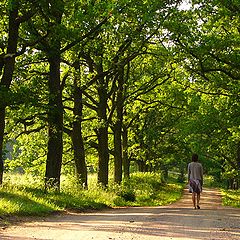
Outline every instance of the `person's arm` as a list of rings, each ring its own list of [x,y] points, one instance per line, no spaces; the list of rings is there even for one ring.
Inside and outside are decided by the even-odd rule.
[[[201,163],[200,173],[201,175],[202,185],[203,183],[203,168]]]
[[[190,175],[191,173],[190,168],[190,164],[188,164],[188,183],[190,180]]]

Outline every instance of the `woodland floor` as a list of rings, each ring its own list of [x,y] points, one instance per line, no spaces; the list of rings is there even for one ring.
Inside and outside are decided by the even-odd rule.
[[[23,221],[6,228],[3,227],[0,231],[0,239],[3,240],[62,240],[135,240],[159,240],[168,239],[179,240],[186,239],[195,240],[199,239],[218,240],[222,239],[231,240],[240,240],[240,209],[221,206],[221,197],[219,192],[215,189],[204,189],[201,200],[201,210],[193,210],[191,202],[191,196],[186,189],[181,200],[176,203],[167,206],[155,207],[131,207],[92,212],[84,213],[75,213],[71,212],[43,218],[26,219]]]

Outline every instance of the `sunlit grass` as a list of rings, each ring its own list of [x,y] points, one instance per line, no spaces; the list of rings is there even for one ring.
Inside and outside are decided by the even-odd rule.
[[[214,178],[210,176],[205,176],[204,179],[204,187],[208,187],[221,188],[222,198],[222,202],[224,206],[229,206],[236,207],[240,208],[240,190],[226,190],[226,181],[221,182],[217,181],[214,181]]]
[[[162,178],[160,174],[154,173],[136,173],[131,175],[131,177],[129,181],[123,185],[123,189],[125,191],[128,193],[132,193],[135,197],[135,201],[129,201],[125,200],[121,197],[115,200],[115,204],[125,206],[125,205],[132,206],[157,206],[166,205],[174,202],[178,200],[182,196],[183,184],[176,183],[165,183]]]
[[[33,195],[31,194],[27,194],[22,191],[15,191],[14,193],[10,193],[1,190],[0,207],[0,215],[43,215],[43,214],[52,212],[57,210],[61,210],[59,207],[43,198],[37,198]]]
[[[62,180],[60,193],[54,192],[44,193],[43,182],[39,177],[34,177],[27,175],[14,174],[5,175],[4,183],[2,187],[0,187],[0,216],[32,216],[48,214],[52,212],[72,209],[70,210],[82,211],[92,209],[101,209],[106,207],[129,206],[152,206],[165,205],[176,201],[181,197],[183,185],[175,183],[164,183],[160,174],[148,173],[136,173],[131,175],[131,177],[128,181],[124,181],[120,186],[110,181],[107,189],[102,187],[97,184],[97,179],[96,175],[89,175],[89,189],[87,190],[83,189],[81,185],[76,184],[74,177],[63,177]]]
[[[222,196],[223,205],[228,206],[230,206],[240,208],[240,190],[222,190],[222,194],[223,198]]]

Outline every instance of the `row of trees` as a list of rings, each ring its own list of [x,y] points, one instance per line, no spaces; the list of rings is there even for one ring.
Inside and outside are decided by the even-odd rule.
[[[172,166],[176,166],[183,174],[191,152],[196,151],[200,153],[203,159],[212,159],[206,163],[210,172],[220,177],[220,173],[230,174],[232,179],[239,179],[240,157],[239,124],[238,114],[239,104],[238,84],[239,76],[238,60],[239,56],[239,30],[236,23],[240,21],[235,8],[223,1],[201,2],[194,1],[187,6],[176,0],[143,2],[131,1],[66,1],[62,0],[46,1],[20,1],[13,0],[0,2],[2,37],[0,59],[1,72],[0,99],[0,183],[2,183],[4,156],[4,143],[13,143],[12,161],[6,161],[6,169],[18,166],[37,174],[45,173],[45,189],[60,188],[60,177],[62,172],[70,172],[75,169],[78,180],[87,187],[88,166],[92,165],[98,169],[98,181],[104,186],[108,185],[109,165],[114,164],[114,181],[120,183],[123,176],[128,179],[130,171],[130,161],[135,162],[141,171],[158,170],[168,171]]]
[[[191,77],[195,82],[194,88],[202,94],[201,100],[202,100],[201,108],[195,116],[198,119],[196,123],[205,125],[201,130],[202,137],[204,135],[203,143],[201,147],[205,149],[205,154],[214,160],[216,170],[219,165],[218,174],[222,174],[229,182],[231,187],[239,188],[240,158],[240,147],[239,128],[240,124],[238,115],[239,109],[239,81],[240,77],[239,64],[240,57],[239,40],[239,36],[240,30],[237,26],[240,20],[238,12],[240,8],[240,4],[235,1],[192,1],[196,4],[193,13],[193,27],[190,32],[185,28],[184,33],[177,40],[187,54],[189,61],[184,65],[191,71]],[[191,39],[187,34],[191,32]],[[184,41],[187,37],[188,42]],[[194,124],[197,130],[197,125]]]

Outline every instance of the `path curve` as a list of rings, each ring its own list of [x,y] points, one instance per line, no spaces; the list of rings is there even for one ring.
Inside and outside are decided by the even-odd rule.
[[[81,240],[167,240],[181,240],[185,239],[196,240],[200,239],[215,240],[240,240],[240,209],[221,206],[221,200],[220,193],[215,189],[208,189],[204,190],[201,200],[201,210],[193,210],[191,203],[191,195],[185,190],[182,199],[176,203],[171,205],[158,207],[133,207],[107,210],[88,213],[70,213],[49,217],[32,222],[26,222],[0,231],[0,239],[3,240]]]

